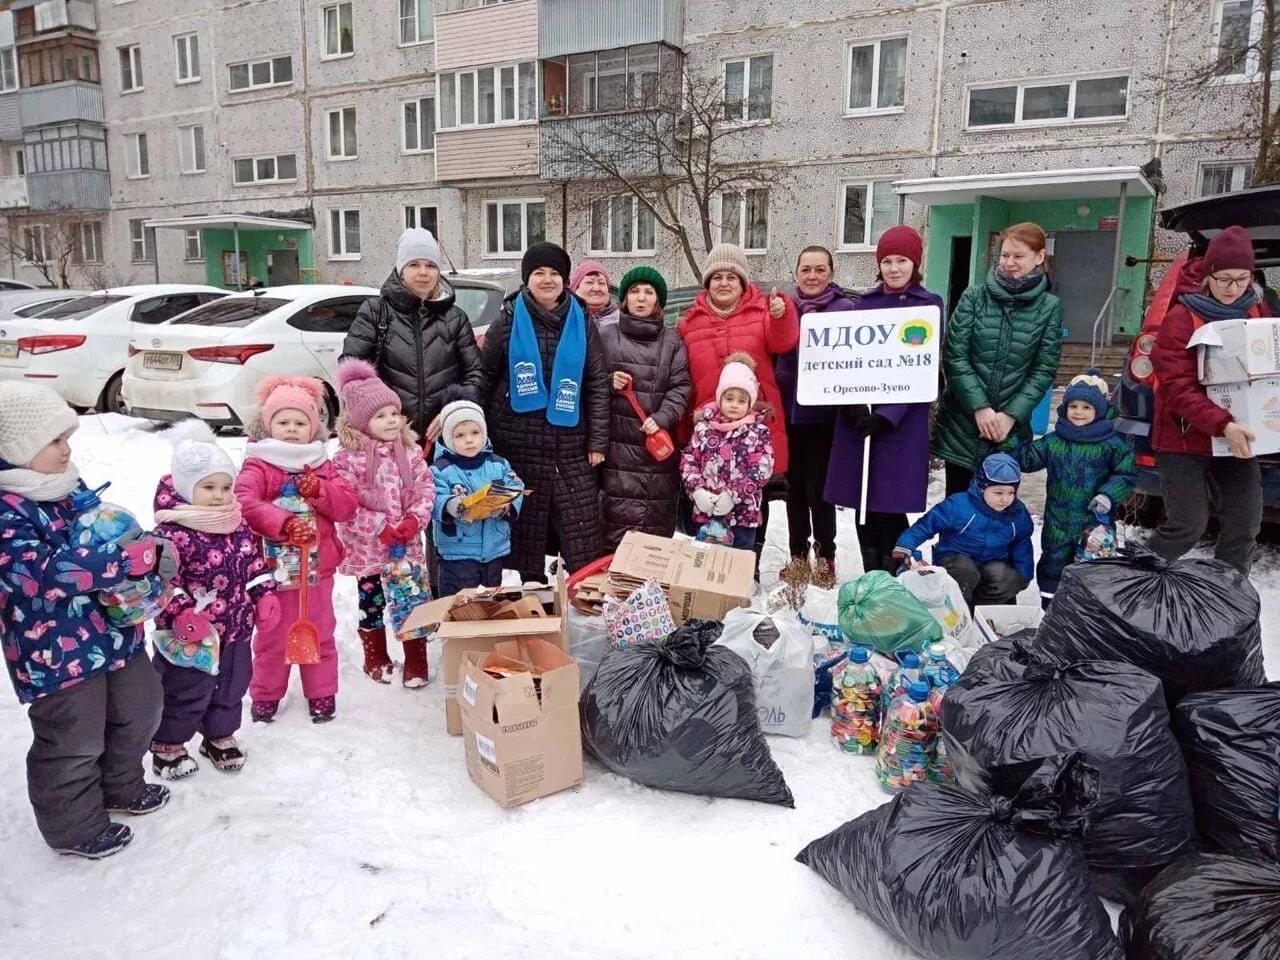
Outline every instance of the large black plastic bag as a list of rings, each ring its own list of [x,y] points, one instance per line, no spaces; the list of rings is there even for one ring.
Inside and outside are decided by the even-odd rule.
[[[1143,550],[1125,556],[1068,566],[1036,638],[1037,654],[1059,663],[1093,660],[1121,661],[1142,667],[1161,679],[1171,708],[1187,693],[1221,688],[1255,686],[1265,682],[1262,657],[1259,596],[1246,578],[1230,565],[1213,560],[1189,559],[1169,562]]]
[[[1105,908],[1094,894],[1080,845],[1035,832],[1049,827],[1042,813],[1023,810],[1007,799],[972,793],[950,785],[922,783],[808,845],[796,858],[816,871],[905,946],[934,960],[1122,960]]]
[[[1208,692],[1189,696],[1180,703],[1174,715],[1174,727],[1186,759],[1197,822],[1206,848],[1251,857],[1261,855],[1280,861],[1280,681],[1251,689]]]
[[[723,626],[716,621],[692,620],[661,643],[632,645],[607,653],[582,698],[583,742],[609,770],[652,787],[713,796],[754,800],[794,807],[793,797],[773,759],[759,726],[751,671],[743,659],[727,647],[713,645]]]
[[[1222,855],[1204,854],[1183,860],[1164,871],[1122,915],[1120,929],[1128,960],[1278,960],[1280,956],[1280,863]]]
[[[1009,798],[1029,789],[1044,791],[1059,783],[1072,790],[1097,789],[1083,835],[1084,854],[1100,894],[1127,903],[1165,866],[1198,848],[1185,763],[1172,731],[1160,681],[1142,669],[1124,663],[1083,662],[1061,667],[1043,664],[1014,642],[988,644],[946,695],[941,712],[947,753],[960,784],[970,789],[987,788]],[[1086,787],[1063,779],[1068,770],[1085,779]]]

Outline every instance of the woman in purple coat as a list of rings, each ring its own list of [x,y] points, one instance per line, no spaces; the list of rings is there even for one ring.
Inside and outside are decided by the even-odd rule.
[[[775,358],[775,374],[785,409],[788,445],[791,452],[787,472],[788,487],[787,508],[791,563],[783,573],[784,579],[835,586],[836,508],[823,497],[833,439],[835,408],[828,406],[805,406],[797,404],[798,347]],[[796,291],[794,297],[801,317],[808,313],[848,311],[854,309],[854,296],[833,282],[834,266],[831,252],[823,246],[808,246],[800,253],[795,270]],[[810,537],[815,558],[810,557]]]
[[[864,570],[894,570],[893,547],[908,525],[906,514],[925,511],[929,473],[930,403],[905,404],[855,405],[841,408],[835,427],[824,497],[832,503],[856,509],[861,504],[864,438],[871,437],[866,517],[858,517],[857,529]],[[943,308],[942,299],[921,286],[922,241],[919,234],[909,226],[897,226],[885,232],[877,244],[878,284],[860,297],[855,308],[860,310],[932,305]]]

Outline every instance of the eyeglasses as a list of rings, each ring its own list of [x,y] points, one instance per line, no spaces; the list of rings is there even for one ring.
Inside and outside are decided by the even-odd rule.
[[[1218,274],[1214,274],[1209,276],[1214,282],[1228,289],[1232,289],[1243,288],[1252,282],[1252,275],[1228,277]]]

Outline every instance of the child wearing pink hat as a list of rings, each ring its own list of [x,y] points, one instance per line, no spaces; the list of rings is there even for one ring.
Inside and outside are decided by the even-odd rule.
[[[773,473],[774,449],[770,429],[754,411],[760,390],[754,358],[745,353],[734,353],[725,358],[716,392],[717,403],[707,405],[697,412],[693,435],[681,458],[681,475],[686,492],[692,501],[695,521],[702,526],[718,519],[732,533],[734,548],[753,549],[757,530],[763,521],[762,506],[764,489]]]
[[[234,488],[246,521],[255,534],[269,541],[317,544],[319,561],[316,583],[308,589],[308,617],[320,633],[320,663],[299,667],[312,721],[319,724],[334,719],[338,684],[337,655],[334,637],[336,623],[332,605],[333,578],[342,556],[334,524],[351,519],[359,505],[354,490],[339,477],[326,452],[322,419],[325,395],[323,382],[311,377],[268,376],[254,390],[262,412],[252,431],[260,437],[250,444]],[[254,638],[253,678],[250,686],[251,718],[256,722],[272,722],[288,687],[290,667],[284,654],[289,627],[299,619],[298,589],[279,589],[281,619],[271,630],[259,629]],[[314,525],[276,502],[289,482],[312,509]]]
[[[435,493],[434,480],[414,432],[409,428],[399,396],[377,376],[375,368],[365,360],[347,359],[339,366],[337,377],[343,408],[336,428],[341,449],[333,460],[337,473],[356,493],[359,505],[352,519],[338,525],[338,535],[344,554],[339,573],[358,577],[359,633],[364,651],[364,673],[378,683],[389,683],[395,665],[388,654],[381,573],[393,544],[405,545],[407,559],[425,564],[421,532],[431,524]],[[408,688],[424,687],[429,679],[426,639],[404,640],[403,685]]]

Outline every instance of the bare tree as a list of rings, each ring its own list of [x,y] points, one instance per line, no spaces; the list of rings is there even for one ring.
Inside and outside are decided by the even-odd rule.
[[[679,82],[660,81],[634,100],[630,111],[602,115],[546,119],[542,125],[544,176],[585,186],[591,196],[629,195],[653,216],[657,228],[674,237],[694,275],[698,275],[703,256],[716,243],[719,220],[718,196],[780,186],[781,164],[759,158],[751,121],[727,121],[725,117],[751,113],[741,102],[727,102],[719,79],[690,78],[681,89]]]
[[[94,266],[84,266],[83,233],[84,217],[65,210],[52,210],[47,212],[22,218],[10,217],[7,222],[7,229],[0,237],[0,253],[22,260],[36,270],[49,286],[67,289],[71,287],[74,272],[81,271],[88,275]]]

